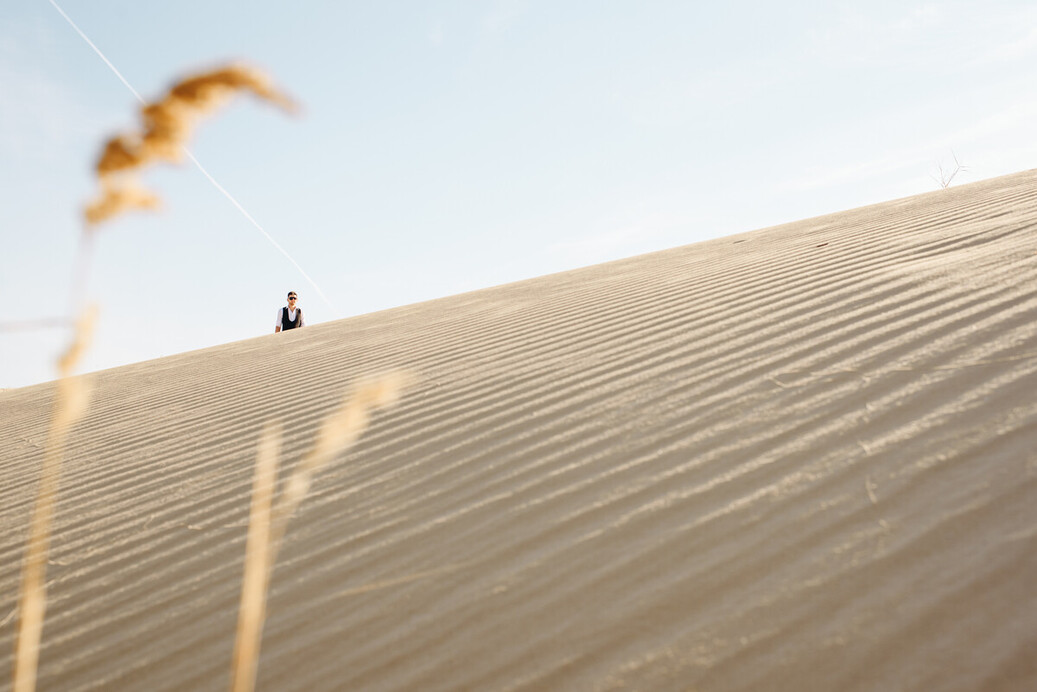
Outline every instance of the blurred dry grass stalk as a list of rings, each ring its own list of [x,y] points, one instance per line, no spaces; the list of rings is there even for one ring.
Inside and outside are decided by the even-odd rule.
[[[85,292],[92,227],[130,209],[158,207],[158,197],[140,187],[132,174],[148,164],[162,160],[179,162],[185,144],[199,118],[217,107],[238,91],[249,91],[288,110],[295,110],[295,103],[272,87],[269,79],[259,71],[242,66],[231,66],[185,79],[174,85],[165,98],[142,108],[144,133],[117,136],[108,141],[96,166],[102,194],[84,209],[85,230],[73,279],[73,294]],[[13,692],[31,692],[35,689],[46,603],[46,569],[63,454],[69,431],[88,409],[90,389],[84,377],[71,377],[90,341],[97,316],[96,306],[86,310],[77,324],[69,350],[59,359],[59,378],[55,394],[54,409],[23,566],[18,608],[19,626],[15,655]],[[274,451],[261,451],[262,464],[276,468],[276,438],[268,443]],[[247,592],[254,593],[258,585],[251,585]],[[264,583],[259,585],[265,597]]]
[[[52,522],[55,508],[63,454],[69,432],[87,411],[90,394],[89,383],[82,377],[72,376],[91,339],[97,315],[96,307],[90,307],[77,323],[72,344],[58,362],[60,378],[56,386],[53,415],[47,441],[37,496],[23,565],[19,602],[19,628],[16,647],[13,692],[31,692],[35,687],[46,602],[46,573]]]
[[[269,79],[260,71],[241,65],[234,65],[189,77],[174,85],[165,97],[156,102],[142,106],[141,114],[144,127],[142,132],[117,135],[106,143],[96,168],[101,187],[101,195],[86,207],[85,218],[89,224],[97,224],[127,210],[138,208],[153,208],[158,205],[158,198],[138,185],[133,174],[149,164],[164,161],[176,163],[182,160],[184,147],[199,118],[221,105],[237,92],[247,91],[288,111],[297,110],[291,99],[274,89]]]
[[[270,571],[270,536],[272,501],[277,474],[280,427],[269,423],[263,430],[257,455],[246,547],[246,558],[235,647],[232,666],[234,673],[232,684],[233,690],[253,690],[262,628],[265,617],[266,596]]]
[[[231,687],[232,692],[248,692],[254,689],[263,625],[265,617],[267,592],[273,567],[289,520],[308,492],[315,474],[358,439],[367,427],[373,410],[393,405],[413,379],[408,373],[396,372],[358,385],[346,398],[343,404],[324,421],[314,445],[288,478],[274,505],[272,501],[278,465],[279,427],[268,425],[261,435],[257,456],[247,541],[242,594],[232,668]]]

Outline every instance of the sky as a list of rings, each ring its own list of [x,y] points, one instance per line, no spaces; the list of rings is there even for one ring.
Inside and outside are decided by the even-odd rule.
[[[6,0],[0,4],[0,295],[0,389],[24,386],[57,378],[55,361],[70,341],[69,317],[86,301],[100,306],[95,336],[80,369],[93,371],[268,334],[288,290],[295,290],[311,325],[936,190],[957,161],[967,167],[952,180],[957,185],[1037,167],[1037,5],[1030,0],[698,3],[685,0],[419,0],[387,2],[235,0],[54,0],[113,66],[108,66],[48,0]],[[201,123],[188,148],[237,206],[191,163],[150,168],[141,178],[164,202],[160,212],[132,212],[97,228],[85,289],[73,279],[82,235],[82,207],[98,188],[92,169],[105,139],[139,127],[138,101],[112,68],[149,101],[160,98],[177,78],[235,61],[259,67],[303,106],[296,116],[243,96]]]

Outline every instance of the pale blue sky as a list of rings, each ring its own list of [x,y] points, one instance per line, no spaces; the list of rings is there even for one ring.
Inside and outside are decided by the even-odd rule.
[[[101,321],[84,369],[100,369],[266,334],[287,290],[295,289],[312,324],[685,244],[931,190],[938,163],[952,167],[951,150],[970,168],[954,182],[966,183],[1037,166],[1037,4],[1022,1],[928,2],[749,2],[512,0],[399,2],[56,0],[139,92],[149,99],[160,96],[175,77],[241,57],[262,68],[304,105],[298,118],[244,98],[202,124],[190,148],[208,170],[304,268],[336,305],[327,305],[289,262],[191,165],[154,169],[143,178],[165,200],[164,212],[131,214],[100,229],[88,294],[101,305]],[[107,136],[137,126],[135,98],[47,0],[5,0],[0,6],[0,222],[4,251],[0,283],[6,306],[0,322],[67,316],[80,209],[95,187],[90,168]],[[67,330],[0,331],[0,389],[50,380]]]

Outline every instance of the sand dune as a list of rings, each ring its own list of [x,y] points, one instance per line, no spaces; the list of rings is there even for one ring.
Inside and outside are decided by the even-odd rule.
[[[273,575],[258,684],[266,690],[646,689],[675,690],[1035,690],[1037,681],[1037,170],[984,182],[523,282],[106,371],[98,375],[91,412],[71,436],[48,570],[49,602],[39,674],[40,690],[220,690],[228,685],[256,442],[263,423],[274,418],[286,425],[288,466],[300,459],[322,419],[356,377],[401,367],[417,372],[421,381],[322,476],[293,519]],[[18,574],[49,419],[52,384],[0,393],[0,680],[10,680]]]

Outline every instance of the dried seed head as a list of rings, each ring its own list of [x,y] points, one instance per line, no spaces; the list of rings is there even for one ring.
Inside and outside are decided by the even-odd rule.
[[[184,148],[198,120],[239,92],[249,92],[288,111],[298,110],[295,103],[287,96],[277,91],[266,76],[253,68],[237,65],[189,77],[174,85],[163,99],[142,107],[143,132],[117,135],[107,142],[95,167],[102,187],[101,196],[86,207],[85,217],[88,224],[95,225],[132,208],[156,208],[159,198],[139,187],[129,173],[156,162],[180,162]]]

